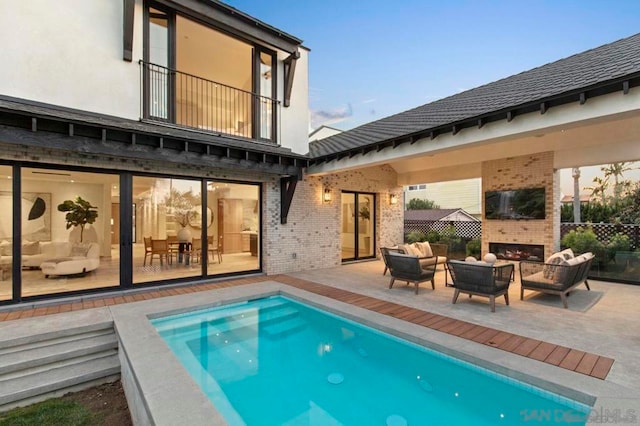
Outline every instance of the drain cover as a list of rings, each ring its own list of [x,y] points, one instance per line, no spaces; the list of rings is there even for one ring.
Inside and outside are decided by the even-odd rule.
[[[344,380],[344,378],[342,374],[338,373],[332,373],[328,375],[327,379],[329,383],[334,384],[339,384],[343,382]]]

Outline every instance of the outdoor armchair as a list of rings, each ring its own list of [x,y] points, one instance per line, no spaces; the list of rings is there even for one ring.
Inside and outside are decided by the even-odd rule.
[[[415,293],[418,293],[419,282],[430,281],[433,289],[435,289],[434,279],[435,275],[436,262],[429,266],[421,266],[419,258],[416,256],[398,253],[388,252],[387,259],[389,270],[391,277],[389,288],[392,288],[396,279],[406,281],[408,286],[409,283],[415,283]]]
[[[453,282],[454,292],[452,303],[455,304],[460,292],[469,294],[469,297],[476,295],[487,297],[490,299],[491,312],[495,312],[495,296],[504,296],[506,305],[509,305],[508,290],[514,268],[514,264],[508,263],[495,266],[484,262],[470,262],[451,260],[446,263]]]

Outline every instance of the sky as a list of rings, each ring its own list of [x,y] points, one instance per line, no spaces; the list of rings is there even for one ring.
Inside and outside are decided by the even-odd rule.
[[[600,46],[640,32],[640,0],[394,0],[224,0],[227,4],[303,40],[303,45],[309,49],[309,99],[311,130],[323,125],[345,130],[385,117]],[[592,182],[590,178],[580,180],[587,186]],[[592,175],[586,169],[584,175]]]

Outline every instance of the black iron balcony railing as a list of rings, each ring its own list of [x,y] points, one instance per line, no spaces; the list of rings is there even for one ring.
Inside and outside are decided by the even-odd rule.
[[[144,119],[163,122],[194,129],[210,132],[276,142],[276,127],[279,102],[275,99],[262,96],[217,82],[140,60],[141,78],[141,111]]]

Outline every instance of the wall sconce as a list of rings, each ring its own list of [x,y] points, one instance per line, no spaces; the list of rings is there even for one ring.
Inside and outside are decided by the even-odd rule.
[[[326,202],[331,202],[332,198],[332,194],[330,189],[327,187],[324,188],[323,197],[323,201]]]
[[[392,205],[396,205],[398,202],[398,196],[395,194],[390,194],[389,203]]]

